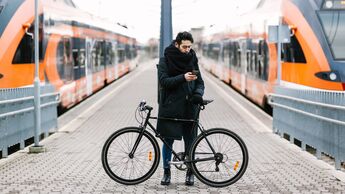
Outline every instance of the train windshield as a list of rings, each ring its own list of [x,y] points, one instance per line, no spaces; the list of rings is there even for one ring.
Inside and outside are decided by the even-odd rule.
[[[345,58],[345,35],[344,37],[345,31],[345,11],[343,10],[331,10],[327,11],[322,11],[318,12],[319,17],[321,21],[324,33],[326,35],[328,43],[331,49],[333,56],[335,60],[344,60]]]

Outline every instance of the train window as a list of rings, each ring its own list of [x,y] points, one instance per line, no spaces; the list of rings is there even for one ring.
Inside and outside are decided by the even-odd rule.
[[[344,35],[345,25],[343,25],[345,22],[345,11],[337,10],[331,10],[329,11],[322,11],[318,12],[318,15],[322,24],[322,26],[324,33],[326,37],[334,58],[336,60],[344,60],[345,58],[345,39]]]
[[[252,43],[251,39],[247,39],[245,43],[246,44],[245,48],[246,46],[246,56],[247,72],[252,72],[253,68],[252,64],[253,66],[253,64],[251,60],[252,58]]]
[[[208,47],[206,56],[209,58],[210,58],[211,54],[211,47],[212,49],[211,44],[208,44]]]
[[[118,63],[120,63],[124,62],[125,58],[125,45],[123,43],[119,43],[117,48],[117,52],[118,58],[119,59]]]
[[[263,69],[262,66],[260,66],[258,55],[258,53],[256,53],[255,58],[255,64],[257,68],[258,76],[260,78],[262,78],[263,73]]]
[[[283,43],[282,56],[285,62],[300,63],[306,63],[306,60],[302,49],[295,35],[291,37],[291,39],[290,43],[284,44]]]
[[[211,55],[212,51],[212,44],[209,44],[208,47],[207,57],[210,58],[211,58],[211,57],[212,53]]]
[[[268,48],[267,44],[265,40],[260,40],[258,46],[258,60],[259,76],[260,74],[259,78],[263,80],[267,80],[268,79],[268,75],[269,67],[268,69],[269,65]]]
[[[258,54],[254,48],[252,51],[252,60],[251,60],[253,64],[254,70],[258,76]]]
[[[232,66],[233,56],[233,51],[232,53],[233,47],[233,43],[231,42],[229,42],[228,51],[229,63],[229,67]]]
[[[117,43],[115,41],[113,44],[112,42],[111,54],[112,58],[111,56],[112,64],[115,65],[117,64],[117,47],[116,49],[117,45],[116,47]]]
[[[135,59],[137,56],[137,49],[135,44],[133,44],[132,47],[132,53]]]
[[[4,7],[9,3],[7,1],[9,0],[0,0],[0,15],[1,13],[4,9]]]
[[[106,51],[105,49],[106,56],[105,54],[106,60],[106,66],[112,66],[113,64],[113,56],[114,58],[112,47],[112,43],[110,42],[106,42],[106,49],[105,47]]]
[[[230,47],[230,64],[231,66],[235,66],[237,62],[236,61],[236,53],[235,42],[231,42]]]
[[[247,68],[247,71],[251,71],[252,68],[251,67],[250,58],[252,57],[250,56],[251,54],[250,50],[247,50],[246,53]]]
[[[129,46],[128,44],[125,44],[125,57],[126,59],[130,59]]]
[[[242,53],[240,47],[237,51],[237,65],[240,69],[242,63],[241,54]]]
[[[74,79],[78,79],[85,76],[85,68],[86,52],[85,48],[86,44],[85,39],[75,38],[73,38],[72,41],[73,41],[72,48],[72,54],[74,66]]]
[[[132,59],[132,55],[131,51],[130,46],[129,44],[125,44],[125,54],[127,59]]]
[[[104,68],[106,61],[106,43],[107,42],[104,41],[100,42],[99,52],[98,50],[99,56],[100,66],[101,70],[104,70]]]
[[[0,15],[1,13],[4,9],[7,4],[8,4],[8,0],[0,0]],[[12,8],[11,7],[11,9],[12,9]]]
[[[224,62],[225,66],[229,68],[230,66],[230,42],[225,42],[224,45]]]
[[[58,43],[57,55],[56,60],[57,58],[57,67],[60,78],[62,80],[65,82],[69,82],[69,81],[73,80],[73,64],[72,51],[71,42],[70,38],[64,38]]]
[[[209,57],[214,60],[218,60],[218,58],[220,54],[220,44],[218,43],[214,43],[216,44],[210,44],[210,53]]]
[[[93,72],[94,72],[98,71],[96,70],[97,64],[97,60],[96,49],[98,42],[95,41],[90,50],[91,62],[91,64]]]
[[[239,44],[239,42],[235,42],[234,47],[234,51],[233,49],[234,53],[234,63],[233,63],[236,67],[240,67],[241,65],[241,50]]]
[[[21,64],[34,63],[34,41],[32,36],[34,32],[34,25],[30,25],[32,26],[28,29],[28,33],[25,33],[18,46],[13,59],[12,64]],[[43,59],[43,52],[45,49],[43,45],[43,31],[41,26],[40,25],[39,32],[39,60],[42,61]],[[32,35],[28,34],[31,33]]]
[[[220,52],[220,58],[221,62],[224,62],[224,51],[225,53],[224,43],[222,47],[221,48],[221,52],[220,50],[221,54]]]
[[[95,41],[92,50],[92,55],[91,53],[93,65],[93,70],[94,72],[98,72],[104,69],[104,60],[105,62],[104,55],[104,42],[102,41]]]

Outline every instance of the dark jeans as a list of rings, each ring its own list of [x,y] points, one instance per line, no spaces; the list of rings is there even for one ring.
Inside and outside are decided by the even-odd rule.
[[[185,149],[185,155],[189,155],[190,149],[191,146],[193,142],[197,135],[197,130],[189,131],[191,130],[185,130],[183,134],[183,137]],[[172,150],[171,150],[164,144],[163,143],[162,154],[163,164],[163,168],[170,168],[169,162],[171,161],[172,154]],[[175,139],[171,139],[165,138],[165,140],[170,147],[172,148],[172,147],[174,140]]]

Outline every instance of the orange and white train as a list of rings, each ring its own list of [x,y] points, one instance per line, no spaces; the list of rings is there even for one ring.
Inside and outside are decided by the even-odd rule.
[[[137,46],[136,39],[131,36],[126,28],[121,27],[115,24],[99,19],[88,13],[82,11],[75,6],[71,0],[41,0],[39,4],[39,76],[42,84],[49,83],[55,86],[56,91],[60,93],[61,107],[68,108],[125,74],[135,67],[137,62]],[[12,88],[29,86],[33,84],[34,72],[34,43],[33,39],[34,27],[34,0],[1,0],[0,6],[0,88]]]
[[[277,82],[277,44],[268,41],[268,25],[278,25],[280,19],[284,25],[289,25],[291,42],[282,44],[282,57],[281,84],[288,87],[331,90],[343,91],[345,87],[345,0],[261,0],[256,9],[247,14],[243,15],[237,25],[231,25],[220,32],[209,36],[205,38],[202,50],[204,67],[222,80],[230,85],[257,104],[265,108],[269,108],[267,101],[268,94],[274,92],[274,86]]]

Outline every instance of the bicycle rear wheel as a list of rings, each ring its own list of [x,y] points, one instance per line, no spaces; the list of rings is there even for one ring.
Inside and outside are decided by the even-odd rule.
[[[160,150],[157,142],[155,138],[149,132],[145,131],[141,139],[133,156],[129,155],[135,143],[139,136],[141,129],[136,127],[128,127],[119,130],[111,135],[104,144],[102,152],[102,161],[103,167],[108,175],[114,180],[119,183],[127,185],[131,185],[138,184],[146,180],[151,177],[156,170],[158,166],[160,158]]]
[[[192,160],[199,160],[199,161],[191,163],[191,167],[196,177],[202,182],[210,186],[217,187],[224,187],[232,184],[239,180],[246,170],[248,163],[249,158],[247,149],[245,144],[241,138],[236,134],[230,130],[219,128],[216,128],[205,131],[205,135],[200,134],[196,139],[191,147],[190,156],[192,156]],[[209,159],[213,157],[219,157],[218,166],[216,159]],[[217,155],[214,155],[210,146],[211,145]],[[204,161],[200,160],[204,159]],[[208,141],[210,144],[209,146]]]

